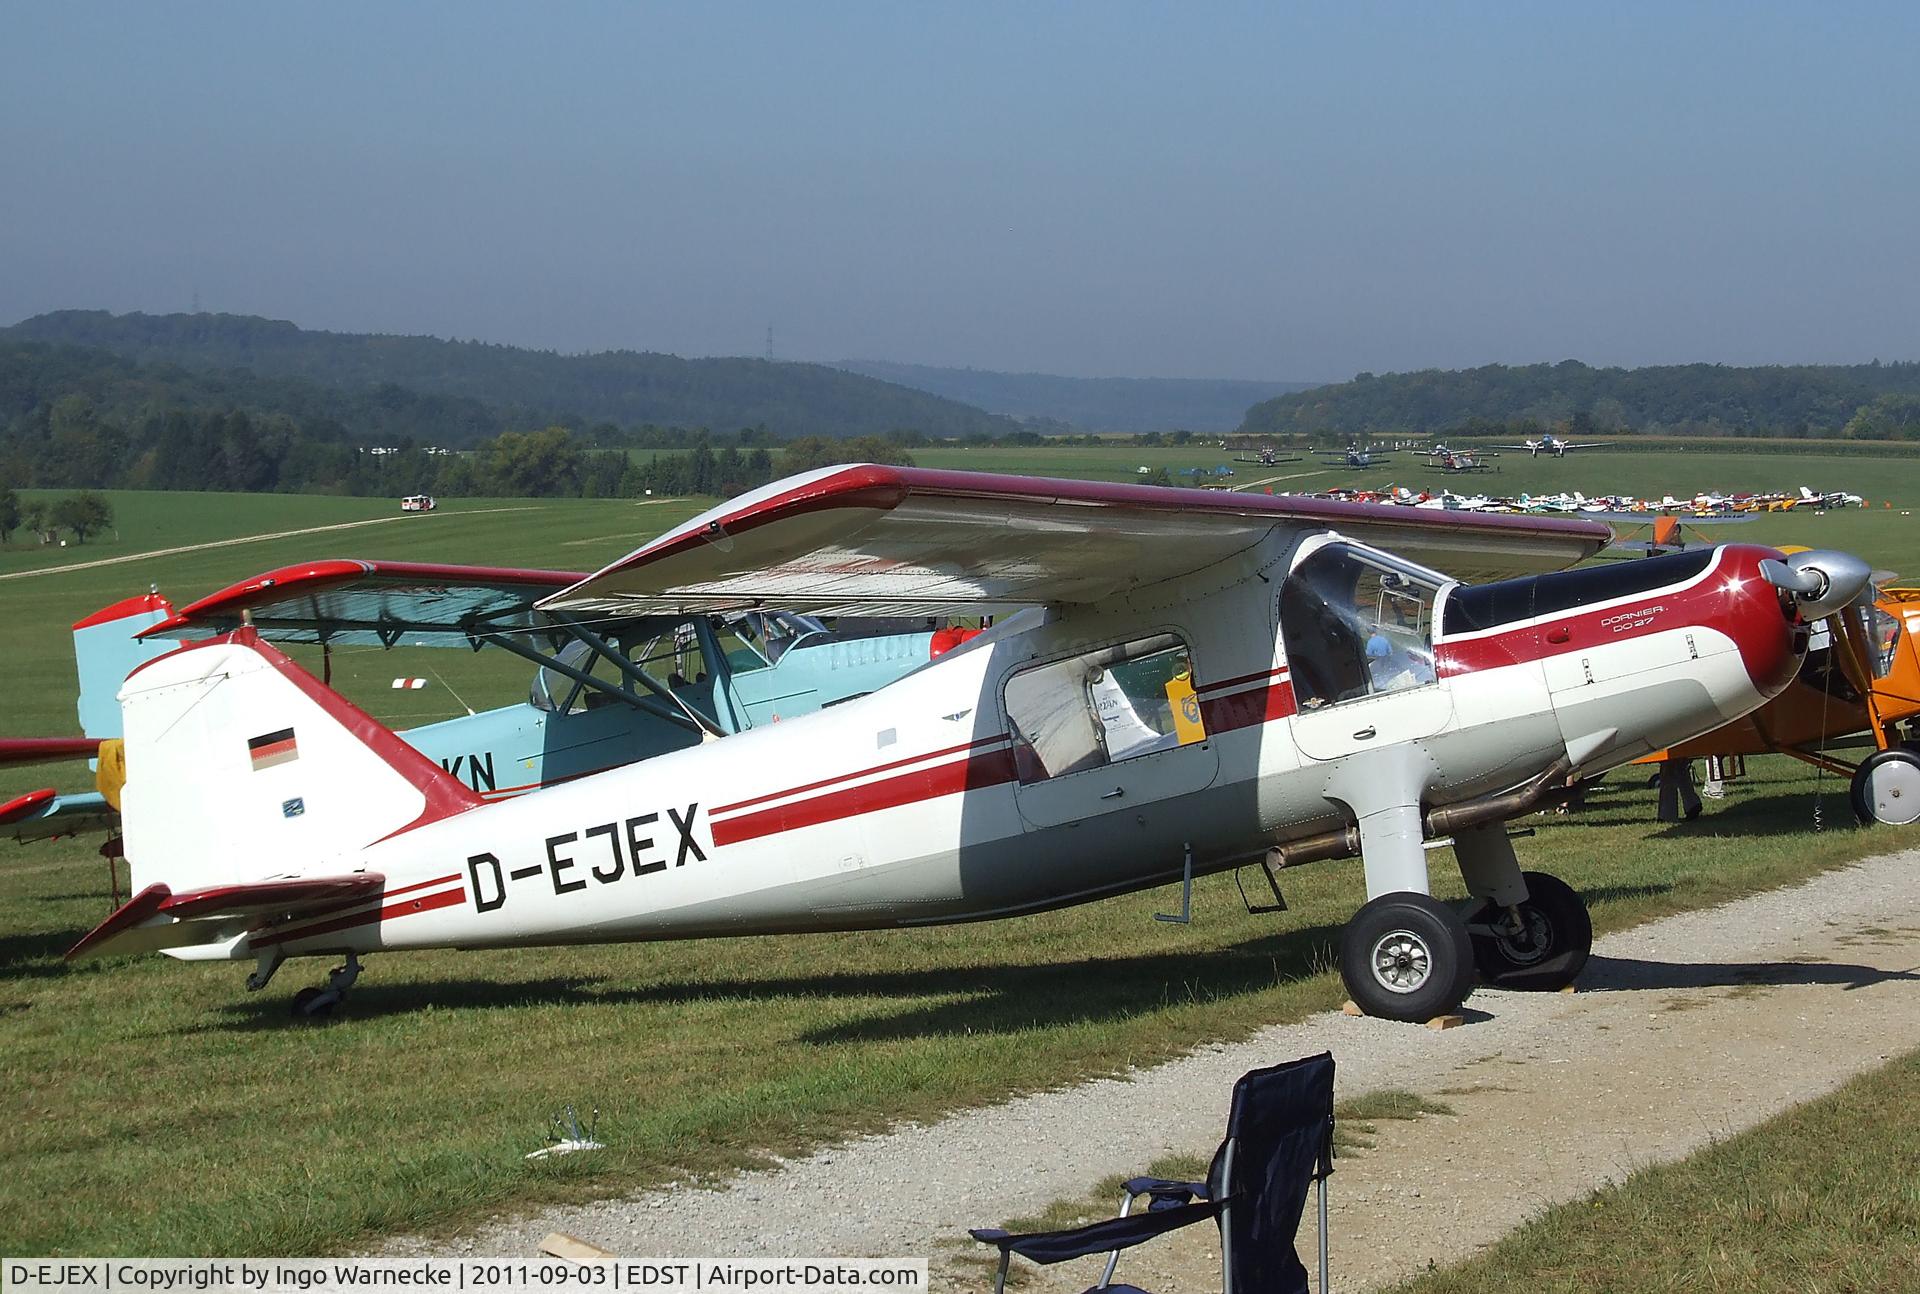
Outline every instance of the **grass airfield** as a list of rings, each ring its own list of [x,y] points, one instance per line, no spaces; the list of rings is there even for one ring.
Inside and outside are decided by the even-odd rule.
[[[1229,876],[1198,884],[1192,926],[1152,922],[1178,900],[1165,891],[1015,921],[923,931],[574,949],[374,956],[342,1015],[319,1027],[289,1021],[287,999],[325,972],[324,962],[290,963],[264,994],[245,994],[242,964],[188,965],[157,957],[65,965],[59,953],[107,911],[106,870],[89,839],[0,850],[0,1203],[0,1249],[17,1254],[308,1254],[372,1245],[391,1232],[453,1226],[519,1203],[600,1195],[704,1173],[857,1131],[1158,1059],[1339,1003],[1331,957],[1340,922],[1365,898],[1358,866],[1325,863],[1294,874],[1284,917],[1247,916]],[[9,665],[0,733],[49,735],[74,729],[70,621],[155,582],[179,603],[278,564],[330,555],[591,569],[698,510],[698,502],[478,500],[391,522],[0,582],[0,639]],[[1521,856],[1586,890],[1601,931],[1730,898],[1920,839],[1920,832],[1854,829],[1842,784],[1769,759],[1697,824],[1663,828],[1639,779],[1615,776],[1578,818],[1538,818]],[[1897,570],[1913,546],[1901,507],[1920,502],[1920,461],[1630,454],[1612,450],[1526,465],[1551,481],[1520,486],[1518,467],[1472,481],[1414,471],[1329,469],[1295,488],[1422,479],[1496,492],[1841,487],[1890,498],[1894,509],[1777,516],[1710,530],[1714,538],[1846,546]],[[65,550],[0,549],[0,574],[385,515],[392,501],[207,495],[119,495],[120,537]],[[461,712],[447,681],[477,710],[522,696],[530,669],[502,653],[338,651],[335,680],[381,718],[402,727]],[[1145,450],[923,451],[925,465],[1126,479]],[[522,1160],[565,1103],[599,1110],[603,1154],[535,1165]],[[78,765],[0,772],[0,797],[49,783],[79,789],[90,776]],[[392,693],[392,676],[441,674],[424,693]],[[1261,475],[1315,470],[1312,462],[1236,470]],[[1159,451],[1198,467],[1215,461],[1188,450]]]

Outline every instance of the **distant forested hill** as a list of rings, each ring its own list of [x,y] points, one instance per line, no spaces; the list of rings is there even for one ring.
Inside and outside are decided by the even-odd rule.
[[[746,359],[686,359],[664,354],[616,351],[574,356],[491,344],[409,336],[338,333],[305,330],[285,321],[225,314],[115,315],[101,310],[46,313],[0,331],[0,340],[32,340],[104,349],[139,361],[159,361],[201,371],[246,370],[262,378],[294,378],[343,391],[366,392],[392,387],[491,406],[523,424],[566,418],[622,424],[709,428],[719,433],[763,426],[779,438],[878,435],[905,428],[933,437],[998,436],[1014,429],[1007,420],[952,400],[825,366]]]
[[[1303,382],[1150,378],[1081,378],[927,366],[878,361],[840,361],[837,368],[957,400],[996,413],[1025,419],[1066,423],[1080,430],[1133,433],[1180,430],[1226,433],[1240,425],[1250,404],[1313,386]]]
[[[1572,425],[1584,431],[1638,430],[1651,433],[1833,435],[1879,438],[1910,435],[1914,397],[1920,396],[1920,363],[1738,367],[1701,364],[1630,369],[1590,367],[1574,360],[1556,364],[1358,376],[1352,381],[1270,399],[1249,409],[1240,430],[1249,433],[1471,432],[1527,423]]]
[[[0,329],[0,433],[33,420],[46,421],[63,400],[69,409],[85,406],[89,417],[127,423],[167,410],[244,410],[253,414],[285,416],[319,436],[368,444],[418,443],[466,446],[497,434],[506,427],[500,412],[474,399],[420,393],[388,383],[359,390],[336,389],[298,378],[266,377],[243,370],[194,370],[170,362],[142,363],[105,349],[11,339]]]

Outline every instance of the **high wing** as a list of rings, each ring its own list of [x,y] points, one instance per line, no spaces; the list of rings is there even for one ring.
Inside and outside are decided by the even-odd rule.
[[[70,960],[116,953],[144,952],[216,942],[287,920],[308,918],[355,908],[380,898],[385,878],[378,873],[353,873],[344,875],[220,885],[174,895],[164,883],[148,886],[75,944],[65,955]]]
[[[539,604],[543,609],[665,614],[761,607],[837,615],[924,615],[1047,604],[1087,603],[1186,576],[1252,548],[1274,529],[1332,529],[1465,578],[1488,579],[1561,568],[1595,552],[1612,537],[1602,522],[1530,516],[1463,514],[1317,499],[851,464],[780,480],[706,512]]]
[[[580,581],[581,573],[408,562],[331,559],[287,566],[248,579],[194,602],[141,634],[145,637],[196,637],[232,630],[248,619],[265,639],[280,642],[391,646],[466,646],[470,630],[493,631],[525,627],[535,601]]]

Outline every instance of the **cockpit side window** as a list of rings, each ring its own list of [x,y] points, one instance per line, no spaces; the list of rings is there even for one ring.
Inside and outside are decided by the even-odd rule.
[[[1283,583],[1279,597],[1280,626],[1296,698],[1303,711],[1434,683],[1436,676],[1432,652],[1433,610],[1440,585],[1430,574],[1352,545],[1336,543],[1322,547],[1296,566]]]
[[[1207,740],[1206,732],[1193,686],[1191,656],[1184,640],[1165,633],[1018,670],[1006,680],[1004,701],[1013,736],[1016,770],[1025,784]]]

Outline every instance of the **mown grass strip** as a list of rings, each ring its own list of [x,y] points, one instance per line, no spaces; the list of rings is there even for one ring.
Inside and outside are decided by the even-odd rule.
[[[1848,1082],[1840,1089],[1674,1163],[1639,1170],[1623,1182],[1553,1208],[1464,1263],[1405,1282],[1395,1294],[1582,1294],[1595,1290],[1688,1291],[1694,1294],[1838,1294],[1920,1288],[1920,1175],[1915,1174],[1916,1146],[1920,1146],[1920,1051]]]

